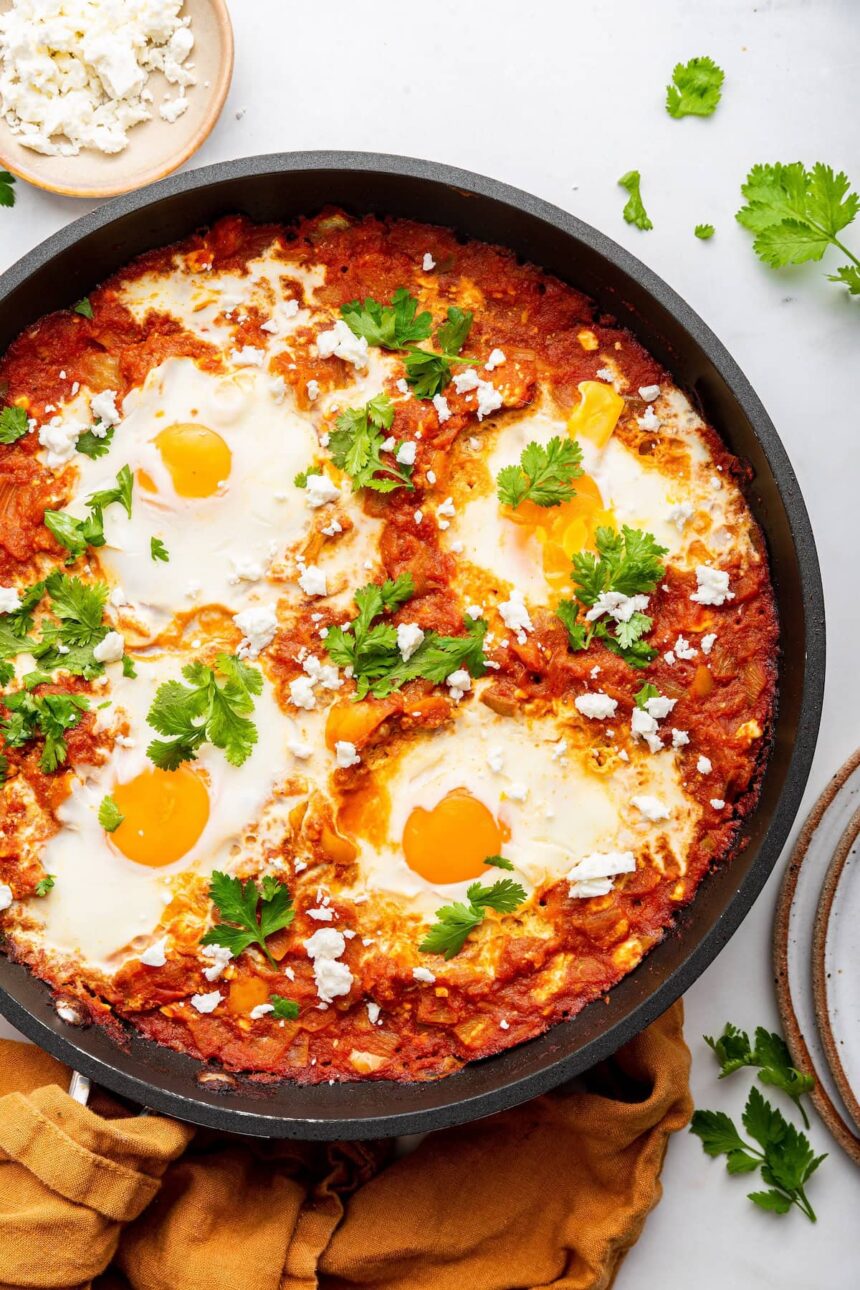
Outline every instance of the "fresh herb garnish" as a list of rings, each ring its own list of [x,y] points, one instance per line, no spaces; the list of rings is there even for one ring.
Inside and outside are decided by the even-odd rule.
[[[4,406],[0,412],[0,444],[12,444],[26,434],[29,428],[29,421],[25,408],[14,406]]]
[[[48,895],[55,885],[55,875],[47,874],[38,881],[35,888],[35,895],[40,898]]]
[[[209,894],[223,921],[208,929],[200,941],[204,945],[216,944],[229,949],[235,958],[251,945],[256,945],[265,955],[272,967],[278,968],[265,942],[274,933],[291,925],[295,914],[290,893],[287,888],[271,875],[264,876],[259,887],[253,879],[243,881],[222,872],[214,871],[211,876]]]
[[[273,1016],[278,1019],[295,1020],[299,1015],[299,1007],[298,1003],[278,994],[270,994],[269,1001],[273,1006]]]
[[[76,443],[76,451],[92,459],[98,459],[106,455],[109,451],[115,430],[115,426],[105,427],[100,421],[96,425],[79,436]],[[100,433],[95,432],[100,429]]]
[[[499,855],[485,857],[483,864],[514,872],[514,865],[510,860]]]
[[[572,483],[584,473],[581,466],[582,452],[578,442],[569,438],[555,436],[544,446],[532,441],[522,452],[519,465],[505,466],[497,476],[498,496],[501,503],[514,509],[527,500],[546,508],[557,506],[571,499],[577,493]]]
[[[775,268],[821,260],[828,247],[835,246],[852,261],[829,276],[829,280],[845,285],[852,295],[860,294],[860,260],[836,235],[854,220],[860,208],[860,195],[850,190],[849,180],[843,172],[835,174],[831,167],[817,162],[809,172],[801,162],[756,165],[750,171],[741,190],[748,203],[737,212],[736,219],[756,235],[752,246],[762,261]]]
[[[170,557],[167,548],[160,538],[153,536],[150,543],[150,548],[151,560],[156,561],[169,562]]]
[[[647,703],[652,699],[660,697],[660,693],[657,687],[649,682],[643,685],[634,697],[635,705],[641,709],[647,710]]]
[[[686,64],[678,63],[673,70],[672,81],[666,92],[666,109],[670,116],[677,119],[690,115],[709,116],[713,114],[720,100],[725,73],[709,56],[691,58]]]
[[[40,768],[48,774],[67,761],[67,748],[64,737],[66,731],[77,726],[90,704],[85,695],[59,693],[36,696],[29,690],[23,689],[3,697],[2,702],[9,714],[0,723],[6,746],[15,748],[21,747],[41,734],[45,742],[40,759]]]
[[[388,493],[402,487],[412,489],[411,466],[399,466],[392,460],[390,464],[382,463],[381,454],[386,432],[393,422],[394,408],[390,398],[380,393],[361,408],[346,409],[338,418],[335,429],[330,433],[329,448],[335,465],[351,477],[354,491],[365,487],[377,492]]]
[[[780,1035],[758,1026],[755,1032],[755,1045],[751,1045],[748,1034],[727,1022],[723,1032],[718,1038],[704,1036],[706,1042],[714,1052],[720,1064],[720,1078],[724,1078],[743,1067],[759,1068],[759,1080],[766,1085],[779,1088],[791,1098],[801,1113],[805,1127],[809,1129],[809,1120],[800,1098],[814,1088],[814,1077],[793,1067],[788,1049]]]
[[[492,909],[501,914],[513,912],[526,900],[526,893],[522,886],[510,879],[503,879],[488,886],[475,882],[467,888],[467,903],[457,902],[442,907],[436,911],[436,922],[430,926],[427,934],[418,947],[421,952],[443,954],[446,959],[454,957],[462,948],[471,932],[483,922],[487,909]]]
[[[98,811],[98,819],[101,826],[108,832],[114,832],[123,822],[125,818],[113,797],[108,795],[103,798]]]
[[[307,487],[309,471],[305,470],[297,473],[293,479],[294,486],[300,489],[306,489]]]
[[[84,297],[73,306],[74,312],[88,319],[93,319],[93,311],[91,303],[88,297]]]
[[[626,222],[646,231],[653,228],[653,224],[648,216],[643,203],[640,190],[641,178],[639,170],[631,170],[619,179],[618,184],[629,193],[629,197],[623,209],[622,214]]]
[[[368,344],[403,353],[407,381],[419,398],[431,399],[450,383],[452,363],[477,365],[478,360],[463,358],[460,353],[466,341],[473,319],[472,313],[453,306],[448,309],[446,320],[435,332],[437,351],[418,348],[417,342],[430,338],[433,325],[432,316],[427,310],[417,314],[418,301],[405,288],[397,288],[390,304],[385,305],[372,298],[351,301],[341,307],[341,315],[355,335],[365,338]]]
[[[60,544],[70,551],[66,563],[71,564],[85,553],[88,546],[99,547],[105,544],[103,511],[109,504],[120,503],[130,517],[132,510],[133,474],[127,464],[118,473],[113,487],[95,492],[86,499],[90,514],[85,519],[79,519],[64,511],[44,511],[44,524]]]
[[[612,616],[613,601],[627,600],[653,592],[663,576],[664,568],[661,557],[667,553],[650,533],[625,526],[620,534],[607,527],[598,528],[596,535],[597,552],[577,552],[572,559],[572,580],[576,589],[574,600],[561,600],[555,612],[567,629],[570,647],[576,652],[587,649],[595,637],[634,668],[644,668],[657,654],[642,638],[652,627],[652,619],[637,605],[615,606],[617,617]]]
[[[439,685],[453,672],[464,666],[474,678],[484,674],[483,640],[487,627],[486,621],[468,619],[465,623],[467,634],[461,637],[446,637],[430,630],[410,658],[404,662],[397,645],[397,632],[393,624],[375,622],[384,613],[391,613],[413,595],[414,585],[409,573],[381,584],[369,584],[357,591],[354,597],[359,615],[346,627],[335,626],[329,629],[324,642],[325,647],[336,666],[352,668],[356,686],[356,699],[363,699],[369,692],[378,697],[384,697],[413,679],[422,678]]]
[[[715,232],[715,227],[711,224],[705,223],[695,225],[694,234],[699,240],[707,240],[713,237]]]
[[[199,662],[190,663],[181,670],[187,685],[179,681],[168,681],[159,686],[146,720],[157,732],[170,738],[151,741],[146,754],[159,768],[173,770],[184,762],[196,759],[196,749],[206,741],[223,750],[228,761],[235,766],[243,765],[257,741],[257,730],[250,716],[254,709],[254,697],[263,691],[263,673],[232,656],[221,653],[217,656],[215,670]]]
[[[0,170],[0,207],[12,207],[15,203],[15,192],[13,186],[15,182],[15,177],[9,172],[5,170]]]
[[[754,1085],[750,1091],[742,1117],[743,1125],[756,1145],[743,1139],[731,1118],[721,1111],[695,1110],[690,1131],[701,1139],[704,1151],[711,1156],[725,1155],[727,1171],[731,1174],[746,1174],[759,1170],[768,1190],[748,1193],[748,1198],[763,1210],[784,1214],[794,1205],[814,1223],[816,1216],[805,1194],[804,1186],[827,1155],[815,1156],[808,1139],[762,1096]]]

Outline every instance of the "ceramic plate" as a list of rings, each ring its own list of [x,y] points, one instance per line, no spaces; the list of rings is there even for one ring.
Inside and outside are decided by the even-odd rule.
[[[857,965],[860,960],[860,813],[857,809],[837,847],[825,878],[814,930],[812,966],[814,997],[819,1030],[832,1074],[856,1129],[860,1133],[860,989],[857,977]]]

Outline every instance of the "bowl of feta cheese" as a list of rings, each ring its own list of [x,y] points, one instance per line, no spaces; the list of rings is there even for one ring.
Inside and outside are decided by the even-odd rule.
[[[229,88],[233,66],[233,33],[225,0],[0,0],[0,164],[22,179],[52,192],[97,200],[142,187],[174,171],[201,146],[220,115]]]

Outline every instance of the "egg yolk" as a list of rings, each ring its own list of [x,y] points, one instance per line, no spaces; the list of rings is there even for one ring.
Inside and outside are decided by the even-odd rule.
[[[212,496],[220,484],[230,476],[232,457],[231,450],[221,436],[207,427],[196,423],[178,423],[167,427],[155,437],[154,442],[171,477],[175,491],[180,497],[201,498]],[[156,491],[156,486],[148,473],[142,470],[137,473],[141,486],[150,491]]]
[[[515,508],[502,507],[505,516],[523,529],[525,536],[535,536],[541,546],[544,575],[549,586],[561,594],[570,584],[572,554],[594,546],[596,531],[601,526],[614,527],[614,518],[611,511],[604,508],[601,493],[592,476],[585,474],[575,481],[576,495],[567,502],[552,508],[541,507],[530,501],[525,501]]]
[[[436,884],[455,883],[475,879],[487,874],[486,858],[500,853],[503,843],[509,838],[509,831],[498,823],[488,808],[465,789],[459,788],[449,793],[430,811],[418,806],[412,810],[405,824],[402,843],[408,866],[427,881]]]
[[[166,866],[178,860],[192,848],[202,834],[208,820],[210,807],[207,789],[201,778],[187,765],[173,771],[156,768],[146,769],[129,781],[115,786],[112,796],[125,819],[111,835],[112,841],[128,859],[152,867]]]

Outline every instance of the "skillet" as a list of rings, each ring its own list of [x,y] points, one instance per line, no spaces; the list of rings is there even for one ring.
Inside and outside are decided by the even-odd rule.
[[[702,883],[693,903],[678,915],[676,926],[608,996],[534,1040],[433,1082],[402,1084],[384,1080],[310,1087],[287,1083],[266,1086],[233,1077],[131,1034],[121,1045],[100,1028],[73,1025],[58,1015],[47,986],[0,955],[0,1012],[26,1036],[85,1076],[144,1106],[210,1128],[253,1135],[325,1140],[366,1138],[439,1129],[503,1110],[551,1089],[612,1054],[680,997],[728,942],[765,884],[793,824],[813,758],[821,711],[825,669],[824,603],[817,555],[806,509],[792,468],[773,424],[742,372],[704,322],[662,280],[609,238],[560,209],[497,181],[432,162],[379,154],[317,152],[277,154],[231,161],[181,174],[103,205],[45,241],[0,277],[0,353],[28,325],[47,312],[69,305],[135,256],[177,240],[224,214],[243,212],[258,221],[288,221],[328,205],[446,225],[465,237],[500,243],[580,289],[633,331],[751,470],[747,499],[767,539],[782,632],[779,665],[779,708],[759,805],[746,821],[737,854]]]

